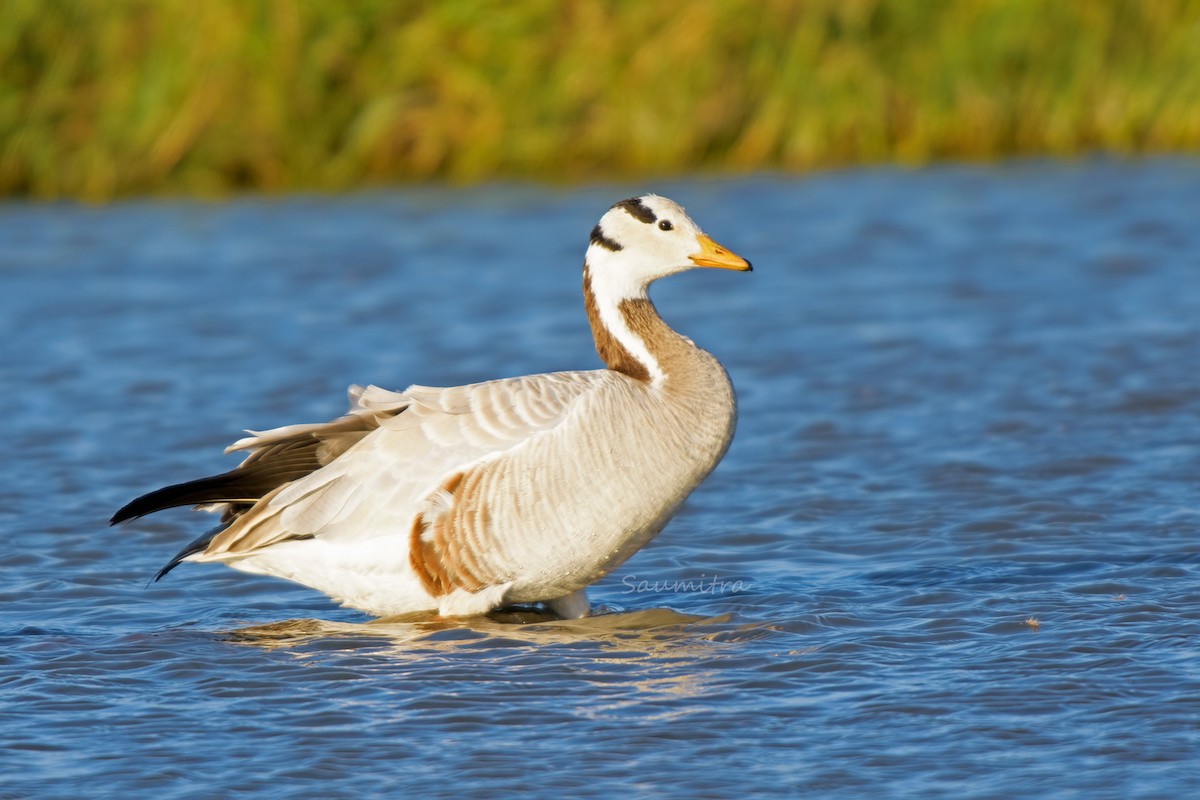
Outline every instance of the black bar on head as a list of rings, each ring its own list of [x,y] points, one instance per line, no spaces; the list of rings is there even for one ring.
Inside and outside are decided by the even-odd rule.
[[[621,245],[605,235],[598,223],[592,230],[590,236],[590,242],[597,245],[614,252],[619,251],[623,249]]]
[[[642,203],[642,199],[636,197],[627,199],[615,204],[615,207],[621,207],[634,217],[640,221],[647,224],[652,224],[657,221],[657,217],[652,210]]]

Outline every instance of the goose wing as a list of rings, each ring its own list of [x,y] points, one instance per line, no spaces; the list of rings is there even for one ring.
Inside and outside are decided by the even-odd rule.
[[[413,564],[429,564],[422,573],[423,580],[464,586],[487,582],[481,573],[472,581],[447,572],[441,562],[454,559],[447,549],[495,546],[498,542],[462,541],[482,532],[471,528],[471,521],[480,522],[487,514],[488,492],[506,489],[479,477],[514,451],[564,428],[585,423],[580,401],[614,378],[612,373],[603,370],[535,375],[449,388],[413,386],[399,393],[372,387],[355,390],[353,416],[367,418],[374,427],[321,467],[271,490],[212,538],[197,560],[223,560],[244,556],[285,540],[316,538],[351,540],[412,534]],[[304,436],[320,435],[319,427],[291,426],[258,434],[233,445],[256,454]],[[459,560],[483,557],[464,553]],[[460,513],[469,506],[471,520]]]
[[[109,522],[116,524],[162,510],[189,505],[210,508],[224,506],[223,522],[229,522],[250,508],[268,493],[286,484],[304,477],[330,463],[379,426],[380,421],[403,410],[403,404],[380,403],[374,408],[367,408],[359,401],[365,389],[354,385],[350,390],[351,410],[347,415],[326,423],[292,425],[264,432],[249,431],[251,436],[238,441],[226,448],[226,452],[249,450],[249,455],[238,467],[225,473],[167,486],[138,497],[117,511]]]

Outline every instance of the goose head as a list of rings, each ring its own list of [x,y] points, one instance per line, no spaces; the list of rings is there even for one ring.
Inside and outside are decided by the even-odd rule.
[[[696,267],[708,267],[744,271],[751,270],[751,264],[709,238],[677,203],[664,197],[648,194],[618,202],[607,211],[592,231],[586,262],[592,289],[601,302],[645,297],[648,285],[660,278]]]

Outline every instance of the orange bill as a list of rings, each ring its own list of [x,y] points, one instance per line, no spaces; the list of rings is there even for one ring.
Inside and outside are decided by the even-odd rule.
[[[688,257],[696,266],[710,267],[743,271],[748,271],[752,269],[750,262],[733,253],[717,243],[706,235],[702,234],[698,237],[701,248],[699,252]]]

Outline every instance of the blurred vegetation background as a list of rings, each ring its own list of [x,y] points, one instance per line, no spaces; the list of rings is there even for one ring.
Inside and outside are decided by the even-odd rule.
[[[638,0],[442,0],[4,0],[0,5],[0,194],[99,199],[130,193],[217,193],[233,190],[338,189],[399,181],[515,177],[561,180],[702,170],[797,170],[850,163],[993,158],[1006,155],[1200,150],[1200,2],[1185,0],[725,0],[667,3]]]

